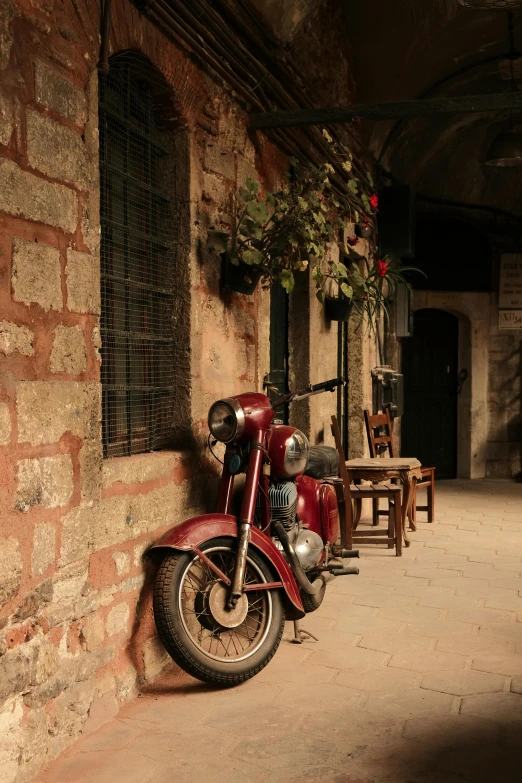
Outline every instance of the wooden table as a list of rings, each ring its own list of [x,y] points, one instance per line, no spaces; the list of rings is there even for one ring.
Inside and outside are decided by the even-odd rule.
[[[410,542],[406,530],[406,522],[409,515],[411,530],[416,530],[411,513],[411,509],[413,501],[415,481],[422,479],[421,464],[417,458],[369,458],[367,459],[353,459],[345,462],[350,483],[357,479],[380,483],[393,478],[398,478],[402,483],[403,487],[402,506],[401,510],[402,516],[402,527],[405,546],[409,546]]]

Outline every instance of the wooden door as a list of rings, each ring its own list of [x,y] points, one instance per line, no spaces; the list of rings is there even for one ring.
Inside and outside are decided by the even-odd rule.
[[[403,341],[402,362],[404,378],[404,413],[401,426],[401,455],[407,457],[417,457],[423,465],[436,467],[436,478],[455,478],[457,471],[457,398],[458,376],[458,318],[451,314],[437,309],[423,309],[414,313],[414,327],[413,336]]]

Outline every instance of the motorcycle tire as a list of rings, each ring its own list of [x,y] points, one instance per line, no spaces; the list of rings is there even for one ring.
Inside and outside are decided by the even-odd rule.
[[[229,617],[224,609],[224,586],[214,572],[193,552],[171,551],[163,560],[156,576],[153,598],[154,617],[159,636],[167,651],[176,663],[192,676],[204,682],[226,687],[238,685],[254,676],[268,664],[277,650],[283,634],[285,614],[280,590],[247,591],[238,604],[240,617],[246,612],[245,619],[237,626],[231,627]],[[232,576],[235,559],[235,540],[228,538],[215,538],[204,543],[200,548],[228,577]],[[252,547],[248,550],[245,583],[274,582],[274,576],[266,562]],[[240,645],[250,645],[243,651]],[[220,620],[230,626],[224,628]]]
[[[307,594],[303,590],[301,593],[301,597],[305,613],[310,613],[316,611],[321,605],[323,601],[325,595],[326,589],[326,582],[324,582],[322,588],[314,595]]]

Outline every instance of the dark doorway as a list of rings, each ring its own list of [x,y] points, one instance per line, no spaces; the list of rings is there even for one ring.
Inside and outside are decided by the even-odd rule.
[[[288,364],[289,342],[288,305],[288,295],[277,279],[271,289],[270,312],[270,386],[275,387],[276,391],[269,391],[269,396],[273,399],[288,392]],[[288,423],[288,405],[277,409],[278,418],[282,419],[284,423]]]
[[[444,310],[424,309],[415,312],[413,336],[403,342],[402,363],[404,378],[404,414],[402,418],[401,433],[402,437],[401,452],[403,456],[417,457],[424,466],[436,466],[436,478],[455,478],[457,471],[457,397],[458,375],[458,318]]]

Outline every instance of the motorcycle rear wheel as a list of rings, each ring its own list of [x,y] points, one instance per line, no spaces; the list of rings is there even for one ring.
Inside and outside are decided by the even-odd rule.
[[[225,606],[228,591],[213,571],[193,552],[173,551],[164,558],[156,576],[153,599],[154,615],[159,636],[169,654],[180,667],[199,680],[226,687],[237,685],[254,676],[267,665],[277,650],[283,633],[285,614],[280,590],[249,591],[244,593],[235,610],[229,613]],[[220,569],[227,577],[232,578],[235,560],[235,541],[228,538],[216,538],[206,542],[200,548]],[[262,557],[251,547],[248,551],[245,584],[271,582],[274,578]]]

